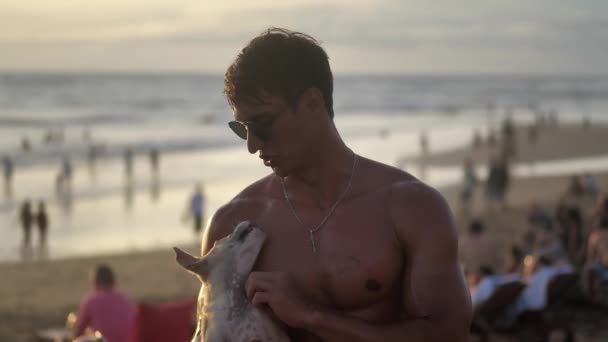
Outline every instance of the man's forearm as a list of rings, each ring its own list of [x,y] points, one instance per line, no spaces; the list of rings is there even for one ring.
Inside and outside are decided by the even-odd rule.
[[[367,322],[358,318],[350,317],[337,313],[321,311],[317,311],[310,316],[305,329],[327,341],[377,342],[375,341],[398,342],[406,341],[411,342],[442,342],[446,341],[459,342],[463,342],[467,341],[468,335],[468,328],[461,331],[450,330],[431,320],[422,318],[387,324],[378,324]]]

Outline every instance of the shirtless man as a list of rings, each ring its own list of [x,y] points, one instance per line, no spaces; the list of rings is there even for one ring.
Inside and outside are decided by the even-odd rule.
[[[314,39],[304,34],[281,29],[270,29],[249,42],[226,72],[224,92],[234,112],[234,121],[228,125],[246,142],[248,151],[259,156],[272,173],[250,185],[215,213],[203,238],[202,254],[206,254],[217,240],[229,234],[239,221],[252,220],[265,230],[268,236],[265,247],[247,281],[246,292],[254,304],[268,307],[278,319],[284,322],[293,341],[467,341],[471,315],[471,303],[457,259],[457,238],[449,208],[440,194],[403,171],[357,155],[343,143],[333,121],[333,81],[327,55]],[[201,299],[198,310],[203,310],[204,303]]]

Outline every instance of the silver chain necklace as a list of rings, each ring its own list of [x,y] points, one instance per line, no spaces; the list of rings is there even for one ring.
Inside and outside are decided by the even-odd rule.
[[[340,203],[345,197],[349,191],[351,187],[355,169],[357,159],[357,155],[353,152],[353,160],[351,172],[346,188],[336,201],[332,206],[329,211],[326,215],[317,226],[310,229],[306,228],[309,233],[309,237],[313,253],[316,253],[317,250],[315,238],[314,234],[322,228],[326,222],[334,212],[337,207]],[[284,178],[280,177],[280,179],[285,199],[289,206],[293,215],[301,226],[306,227],[306,225],[300,218],[297,214],[295,208],[290,200],[288,195]]]

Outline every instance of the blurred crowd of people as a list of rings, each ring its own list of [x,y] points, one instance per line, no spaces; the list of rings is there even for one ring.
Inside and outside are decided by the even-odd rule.
[[[11,201],[15,198],[21,198],[19,207],[15,216],[20,225],[22,234],[21,249],[23,260],[32,258],[32,240],[33,230],[38,226],[39,246],[41,251],[46,250],[50,218],[47,209],[47,202],[53,210],[55,205],[65,214],[71,214],[75,190],[74,177],[79,177],[82,170],[88,171],[90,181],[94,183],[97,179],[97,166],[100,159],[110,157],[110,153],[104,144],[94,142],[90,129],[84,129],[81,142],[86,148],[81,158],[73,153],[61,153],[58,157],[58,168],[53,179],[54,191],[54,197],[39,193],[31,193],[19,186],[18,177],[19,170],[27,161],[28,156],[36,150],[46,147],[63,149],[65,138],[64,130],[56,129],[49,129],[44,135],[41,145],[34,145],[28,137],[23,138],[23,147],[21,152],[15,155],[6,154],[1,156],[4,196],[6,200]],[[133,205],[135,195],[136,175],[135,169],[136,159],[141,155],[147,157],[150,170],[150,192],[152,201],[158,201],[160,194],[160,183],[161,151],[158,147],[136,148],[127,145],[121,152],[124,176],[124,189],[125,209],[130,210]],[[202,183],[198,183],[188,200],[182,220],[190,222],[195,235],[199,235],[203,229],[205,217],[204,209],[205,205],[205,196]],[[36,210],[30,198],[39,198]]]
[[[460,260],[464,268],[474,308],[478,306],[488,299],[498,287],[508,283],[520,282],[526,285],[518,298],[505,313],[505,322],[514,322],[518,315],[526,311],[542,310],[547,303],[547,292],[550,281],[559,274],[575,274],[578,278],[578,284],[586,301],[601,305],[608,305],[608,224],[608,194],[602,194],[598,184],[590,175],[573,176],[567,189],[552,209],[537,202],[531,204],[526,217],[527,226],[522,236],[515,236],[514,242],[509,248],[506,257],[497,251],[501,250],[500,242],[489,234],[483,222],[477,218],[470,223],[468,234],[460,239]]]

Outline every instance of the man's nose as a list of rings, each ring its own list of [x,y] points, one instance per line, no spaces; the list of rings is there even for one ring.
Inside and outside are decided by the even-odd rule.
[[[252,154],[256,153],[258,151],[262,148],[263,144],[263,142],[254,134],[252,134],[249,130],[247,133],[247,145],[248,151]]]

